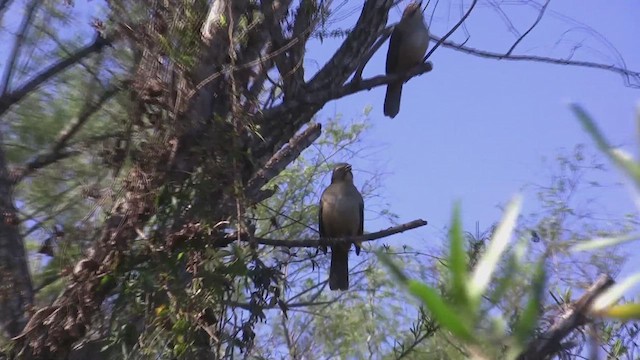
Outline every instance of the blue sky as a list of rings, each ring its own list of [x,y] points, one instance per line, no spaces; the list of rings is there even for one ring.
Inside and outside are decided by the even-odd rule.
[[[373,107],[370,117],[373,127],[366,137],[366,144],[377,147],[384,143],[383,151],[376,151],[377,161],[388,174],[384,182],[384,193],[393,211],[399,214],[401,222],[422,218],[429,221],[428,227],[399,235],[389,243],[406,242],[417,245],[441,239],[455,201],[461,200],[465,227],[471,231],[478,220],[482,231],[500,218],[501,212],[497,205],[506,201],[528,183],[549,183],[549,173],[542,161],[543,157],[553,158],[563,149],[569,151],[577,144],[584,143],[590,153],[597,153],[591,141],[569,109],[569,101],[580,103],[593,115],[612,142],[629,150],[635,150],[635,110],[640,98],[640,91],[625,86],[620,76],[608,71],[530,62],[485,59],[441,47],[431,57],[435,70],[405,83],[400,114],[393,120],[382,115],[384,88],[378,88],[329,103],[320,113],[318,119],[323,120],[339,112],[345,118],[359,118],[367,105]],[[640,10],[639,2],[606,2],[590,0],[551,2],[544,19],[514,53],[565,58],[576,44],[580,44],[573,59],[612,63],[612,51],[602,39],[606,39],[621,53],[629,69],[640,70],[640,53],[635,36],[640,33],[640,23],[636,20]],[[468,46],[498,52],[505,52],[515,40],[494,9],[479,4],[468,20]],[[603,190],[601,196],[602,210],[613,216],[621,216],[635,209],[627,190],[619,186]],[[459,20],[460,2],[440,2],[430,25],[431,34],[442,36]],[[324,63],[340,40],[326,40],[322,43],[311,44],[307,54],[307,75]],[[521,32],[525,31],[538,15],[534,8],[506,4],[503,8]],[[382,74],[388,45],[384,44],[366,67],[364,78]],[[525,192],[524,214],[537,209],[536,198]],[[375,231],[389,225],[380,219],[365,223],[368,231]],[[355,21],[360,11],[355,11],[334,27],[346,28]],[[407,1],[391,10],[389,24],[396,22]],[[603,181],[610,184],[621,181],[620,172],[611,172]],[[460,28],[451,39],[461,42],[467,37]],[[362,3],[354,2],[341,10],[345,15]],[[371,163],[355,161],[354,168],[364,170]],[[602,36],[586,31],[580,22],[589,25]],[[427,20],[433,12],[431,5],[427,10]]]

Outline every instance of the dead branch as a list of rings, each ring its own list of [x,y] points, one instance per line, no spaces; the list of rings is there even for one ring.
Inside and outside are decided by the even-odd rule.
[[[423,61],[426,61],[436,49],[460,27],[468,17],[471,13],[477,3],[477,0],[473,0],[473,1],[469,8],[466,12],[461,18],[456,25],[453,26],[450,30],[445,36],[438,40],[435,46],[427,53],[423,59]]]
[[[561,349],[561,341],[575,329],[587,323],[591,305],[594,299],[615,283],[614,280],[607,275],[603,274],[586,291],[570,309],[560,316],[556,323],[547,331],[532,341],[524,352],[518,356],[518,360],[526,360],[543,359],[555,353]]]
[[[624,67],[613,65],[608,65],[594,62],[555,58],[533,55],[516,55],[512,54],[491,52],[470,47],[447,40],[442,42],[442,46],[480,57],[502,60],[525,61],[532,61],[546,63],[592,68],[610,71],[622,75],[626,86],[634,88],[640,88],[640,72],[630,70]],[[439,41],[437,37],[432,37]]]
[[[521,41],[538,25],[545,13],[548,6],[550,2],[550,0],[546,0],[546,2],[542,6],[539,12],[538,16],[531,26],[516,40],[507,52],[506,54],[507,56],[512,54],[512,53]]]

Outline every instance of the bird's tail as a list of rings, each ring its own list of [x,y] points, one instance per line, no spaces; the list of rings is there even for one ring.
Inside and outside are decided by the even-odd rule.
[[[399,83],[388,84],[384,103],[384,115],[393,118],[399,113],[401,98],[403,83],[399,81]]]
[[[331,260],[329,276],[329,286],[331,290],[348,290],[349,286],[348,259],[348,255],[349,247],[337,246],[331,246]]]

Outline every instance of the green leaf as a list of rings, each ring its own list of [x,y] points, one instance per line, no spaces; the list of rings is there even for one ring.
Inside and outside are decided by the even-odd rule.
[[[543,258],[537,265],[532,282],[530,297],[520,317],[514,326],[516,338],[521,345],[524,346],[534,333],[540,315],[541,305],[543,299],[546,279],[545,261]]]
[[[604,312],[606,309],[616,303],[624,294],[626,292],[640,281],[640,272],[628,277],[620,283],[615,284],[609,288],[603,293],[595,299],[591,307],[591,311],[598,313]]]
[[[601,312],[600,315],[615,319],[624,321],[631,320],[640,320],[640,303],[628,303],[626,304],[616,305],[608,308]]]
[[[507,205],[504,216],[493,235],[487,251],[478,262],[473,274],[472,279],[469,285],[469,297],[475,301],[479,301],[479,299],[485,291],[489,283],[491,277],[505,249],[512,234],[521,207],[522,199],[520,195],[516,195]]]
[[[571,109],[578,118],[585,129],[591,136],[600,150],[604,152],[610,159],[624,170],[635,182],[636,186],[640,191],[640,165],[634,163],[629,155],[619,150],[613,149],[597,126],[595,122],[589,114],[580,106],[576,104],[572,104]]]
[[[469,342],[475,342],[470,326],[469,322],[459,316],[459,312],[447,305],[434,289],[425,284],[415,280],[409,280],[407,284],[409,291],[423,302],[441,326],[449,331],[462,340]]]
[[[387,266],[391,272],[394,277],[395,277],[403,283],[407,283],[408,277],[404,273],[402,269],[394,262],[388,254],[378,250],[376,253],[381,262]]]
[[[600,248],[613,246],[639,239],[640,238],[640,234],[630,234],[627,235],[612,237],[595,238],[591,240],[583,242],[572,247],[570,251],[576,252],[580,251],[591,250]]]
[[[467,281],[466,260],[466,256],[464,248],[464,238],[461,221],[460,208],[459,204],[456,204],[453,211],[452,222],[449,234],[450,247],[449,260],[449,269],[451,277],[451,290],[454,301],[458,304],[463,305],[468,303],[467,291],[466,286]]]

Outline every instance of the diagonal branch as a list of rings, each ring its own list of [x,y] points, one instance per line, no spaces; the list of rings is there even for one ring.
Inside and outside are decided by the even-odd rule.
[[[33,0],[26,6],[25,14],[19,29],[15,37],[15,41],[11,50],[0,87],[0,92],[1,96],[5,95],[9,90],[10,85],[15,66],[19,56],[20,51],[25,42],[27,33],[33,22],[33,18],[42,1],[43,0]]]
[[[607,289],[614,284],[614,280],[607,275],[602,274],[596,281],[566,313],[561,315],[553,326],[530,343],[526,350],[518,356],[517,360],[523,360],[544,359],[561,349],[561,341],[575,329],[587,323],[587,316],[593,300]]]
[[[2,23],[3,18],[6,11],[11,4],[12,2],[12,0],[0,0],[0,23]]]
[[[506,55],[508,56],[512,54],[512,53],[521,41],[537,26],[543,17],[548,6],[550,2],[550,0],[546,0],[546,1],[540,10],[538,16],[534,22],[529,28],[529,29],[522,34],[514,43],[507,52]]]
[[[427,53],[423,59],[425,62],[437,48],[444,42],[461,26],[471,13],[477,3],[477,0],[473,0],[472,4],[470,6],[465,13],[458,22],[445,36],[440,39],[437,39],[436,45]]]
[[[263,168],[256,172],[255,176],[250,180],[246,189],[249,198],[253,199],[259,190],[272,179],[280,173],[283,169],[297,158],[303,150],[310,146],[321,134],[321,124],[313,124],[300,134],[295,136],[281,149],[273,155]]]
[[[111,43],[111,39],[105,38],[98,34],[92,43],[80,49],[70,56],[52,65],[41,72],[15,91],[7,92],[0,97],[0,117],[13,105],[20,101],[32,91],[56,75],[90,55],[98,52]]]
[[[69,142],[78,131],[85,125],[92,115],[101,109],[103,105],[120,91],[123,85],[121,82],[107,89],[99,98],[94,101],[87,101],[75,119],[59,134],[58,138],[48,151],[40,154],[26,163],[18,173],[14,175],[12,180],[15,184],[38,170],[70,156],[76,155],[79,152],[66,149]]]

